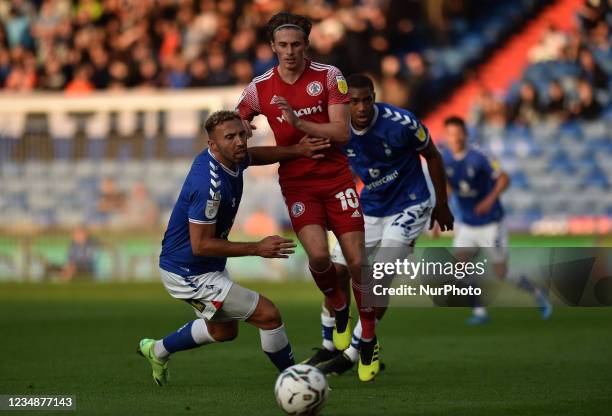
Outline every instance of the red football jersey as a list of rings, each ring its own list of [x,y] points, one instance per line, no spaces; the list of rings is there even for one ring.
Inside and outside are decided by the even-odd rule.
[[[281,111],[274,103],[274,96],[284,97],[289,103],[298,117],[308,121],[319,123],[329,123],[328,106],[336,104],[347,104],[349,100],[347,84],[341,72],[335,67],[312,62],[307,59],[305,70],[294,84],[289,84],[282,80],[276,67],[253,79],[241,95],[237,108],[242,118],[251,121],[258,113],[266,116],[278,146],[287,146],[297,144],[305,134],[292,126],[283,119]],[[352,179],[347,158],[337,146],[332,145],[325,153],[325,158],[316,160],[304,158],[281,162],[279,169],[279,181],[282,186],[309,182]]]

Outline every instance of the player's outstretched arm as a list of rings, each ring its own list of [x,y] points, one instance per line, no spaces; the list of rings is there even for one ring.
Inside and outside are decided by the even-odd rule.
[[[189,222],[189,228],[190,240],[193,254],[196,256],[225,257],[258,256],[268,258],[288,258],[288,254],[293,254],[296,245],[292,240],[283,238],[279,236],[269,236],[258,242],[249,243],[241,242],[232,242],[219,238],[215,237],[216,224],[200,224]]]
[[[304,120],[300,118],[294,113],[293,109],[284,97],[276,97],[275,102],[281,110],[283,119],[297,129],[313,137],[327,138],[332,142],[341,146],[347,144],[350,138],[350,134],[349,123],[350,117],[348,104],[332,104],[328,106],[329,123],[317,123]]]
[[[430,229],[432,229],[436,221],[439,224],[441,231],[448,231],[453,229],[454,218],[448,206],[447,187],[447,181],[443,159],[437,148],[431,139],[426,147],[419,152],[426,159],[429,173],[435,190],[436,198],[436,205],[433,210],[431,218]]]
[[[508,174],[504,171],[498,171],[496,180],[493,188],[490,193],[479,202],[474,208],[474,213],[478,215],[483,215],[488,213],[492,209],[494,204],[505,190],[509,187],[510,183],[510,178]]]
[[[314,159],[321,159],[325,156],[322,152],[331,146],[329,139],[317,138],[308,136],[304,136],[298,144],[290,146],[261,146],[249,148],[248,151],[251,158],[251,165],[265,165],[298,158],[302,157]]]

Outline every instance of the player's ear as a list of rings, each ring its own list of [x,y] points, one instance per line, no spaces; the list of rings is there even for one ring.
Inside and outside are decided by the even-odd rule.
[[[208,145],[211,150],[214,151],[218,151],[218,148],[216,142],[209,136],[208,141]]]
[[[270,46],[273,52],[276,53],[277,53],[276,49],[274,45],[274,40],[271,40],[270,42]]]

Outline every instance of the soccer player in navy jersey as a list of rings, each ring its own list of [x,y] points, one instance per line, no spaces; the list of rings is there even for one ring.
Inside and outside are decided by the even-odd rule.
[[[443,161],[425,126],[410,112],[385,103],[376,102],[373,83],[366,75],[354,74],[348,77],[351,135],[349,142],[343,149],[353,171],[365,184],[360,196],[364,213],[366,249],[371,252],[375,262],[391,262],[408,256],[412,251],[417,238],[426,226],[437,222],[443,231],[451,230],[453,226],[453,217],[447,204],[445,175]],[[340,374],[351,368],[358,359],[361,333],[360,322],[355,326],[350,346],[342,353],[336,350],[331,340],[331,333],[334,323],[331,308],[324,304],[321,320],[323,328],[323,346],[307,362],[312,365],[317,365],[327,374]],[[335,246],[332,257],[338,275],[348,280],[346,263],[339,246]],[[433,205],[421,162],[421,156],[426,160],[436,197]],[[378,320],[384,315],[385,308],[378,306],[376,312]]]
[[[479,249],[485,250],[492,261],[494,271],[498,278],[506,278],[535,297],[543,319],[548,319],[552,312],[552,307],[548,300],[545,291],[537,287],[524,276],[508,269],[508,240],[507,231],[503,221],[504,211],[499,197],[510,185],[509,175],[502,170],[498,161],[491,159],[478,149],[467,145],[467,131],[464,119],[455,116],[445,119],[445,136],[448,148],[442,152],[445,163],[449,186],[453,193],[460,220],[457,225],[453,245],[457,257],[463,259],[471,257]],[[485,324],[489,319],[487,312],[479,297],[474,297],[473,314],[466,322],[471,325]]]
[[[294,252],[294,241],[277,236],[269,236],[258,242],[252,243],[228,241],[228,236],[240,204],[243,190],[243,172],[248,166],[274,163],[299,157],[322,158],[321,152],[329,147],[329,140],[304,137],[302,141],[292,146],[247,148],[247,133],[238,112],[220,111],[211,115],[205,123],[209,147],[196,157],[172,212],[162,244],[160,259],[161,279],[166,289],[172,297],[185,301],[193,307],[198,317],[162,339],[142,339],[137,350],[150,363],[154,380],[160,387],[168,382],[168,357],[173,353],[213,343],[233,340],[238,335],[238,321],[245,321],[259,328],[262,348],[279,371],[294,364],[293,355],[279,311],[271,301],[258,293],[232,282],[226,269],[227,257],[258,256],[268,258],[286,258]]]

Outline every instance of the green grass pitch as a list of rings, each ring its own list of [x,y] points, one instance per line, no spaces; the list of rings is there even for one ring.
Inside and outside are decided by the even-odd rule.
[[[160,284],[99,284],[41,285],[4,283],[0,287],[0,394],[71,394],[77,397],[77,415],[280,415],[272,391],[277,372],[261,351],[257,331],[245,323],[241,325],[239,338],[232,343],[212,345],[178,354],[171,359],[171,385],[160,389],[152,382],[146,362],[134,352],[140,337],[162,337],[194,317],[189,306],[169,297]],[[543,323],[534,309],[492,309],[492,322],[485,327],[469,328],[462,324],[468,310],[444,308],[397,308],[389,311],[379,330],[383,350],[381,355],[388,368],[371,384],[359,384],[355,373],[329,379],[332,391],[323,415],[598,415],[609,414],[612,404],[612,309],[557,308],[551,321]],[[319,295],[311,282],[246,285],[262,292],[276,302],[283,315],[296,357],[303,360],[320,341]]]

